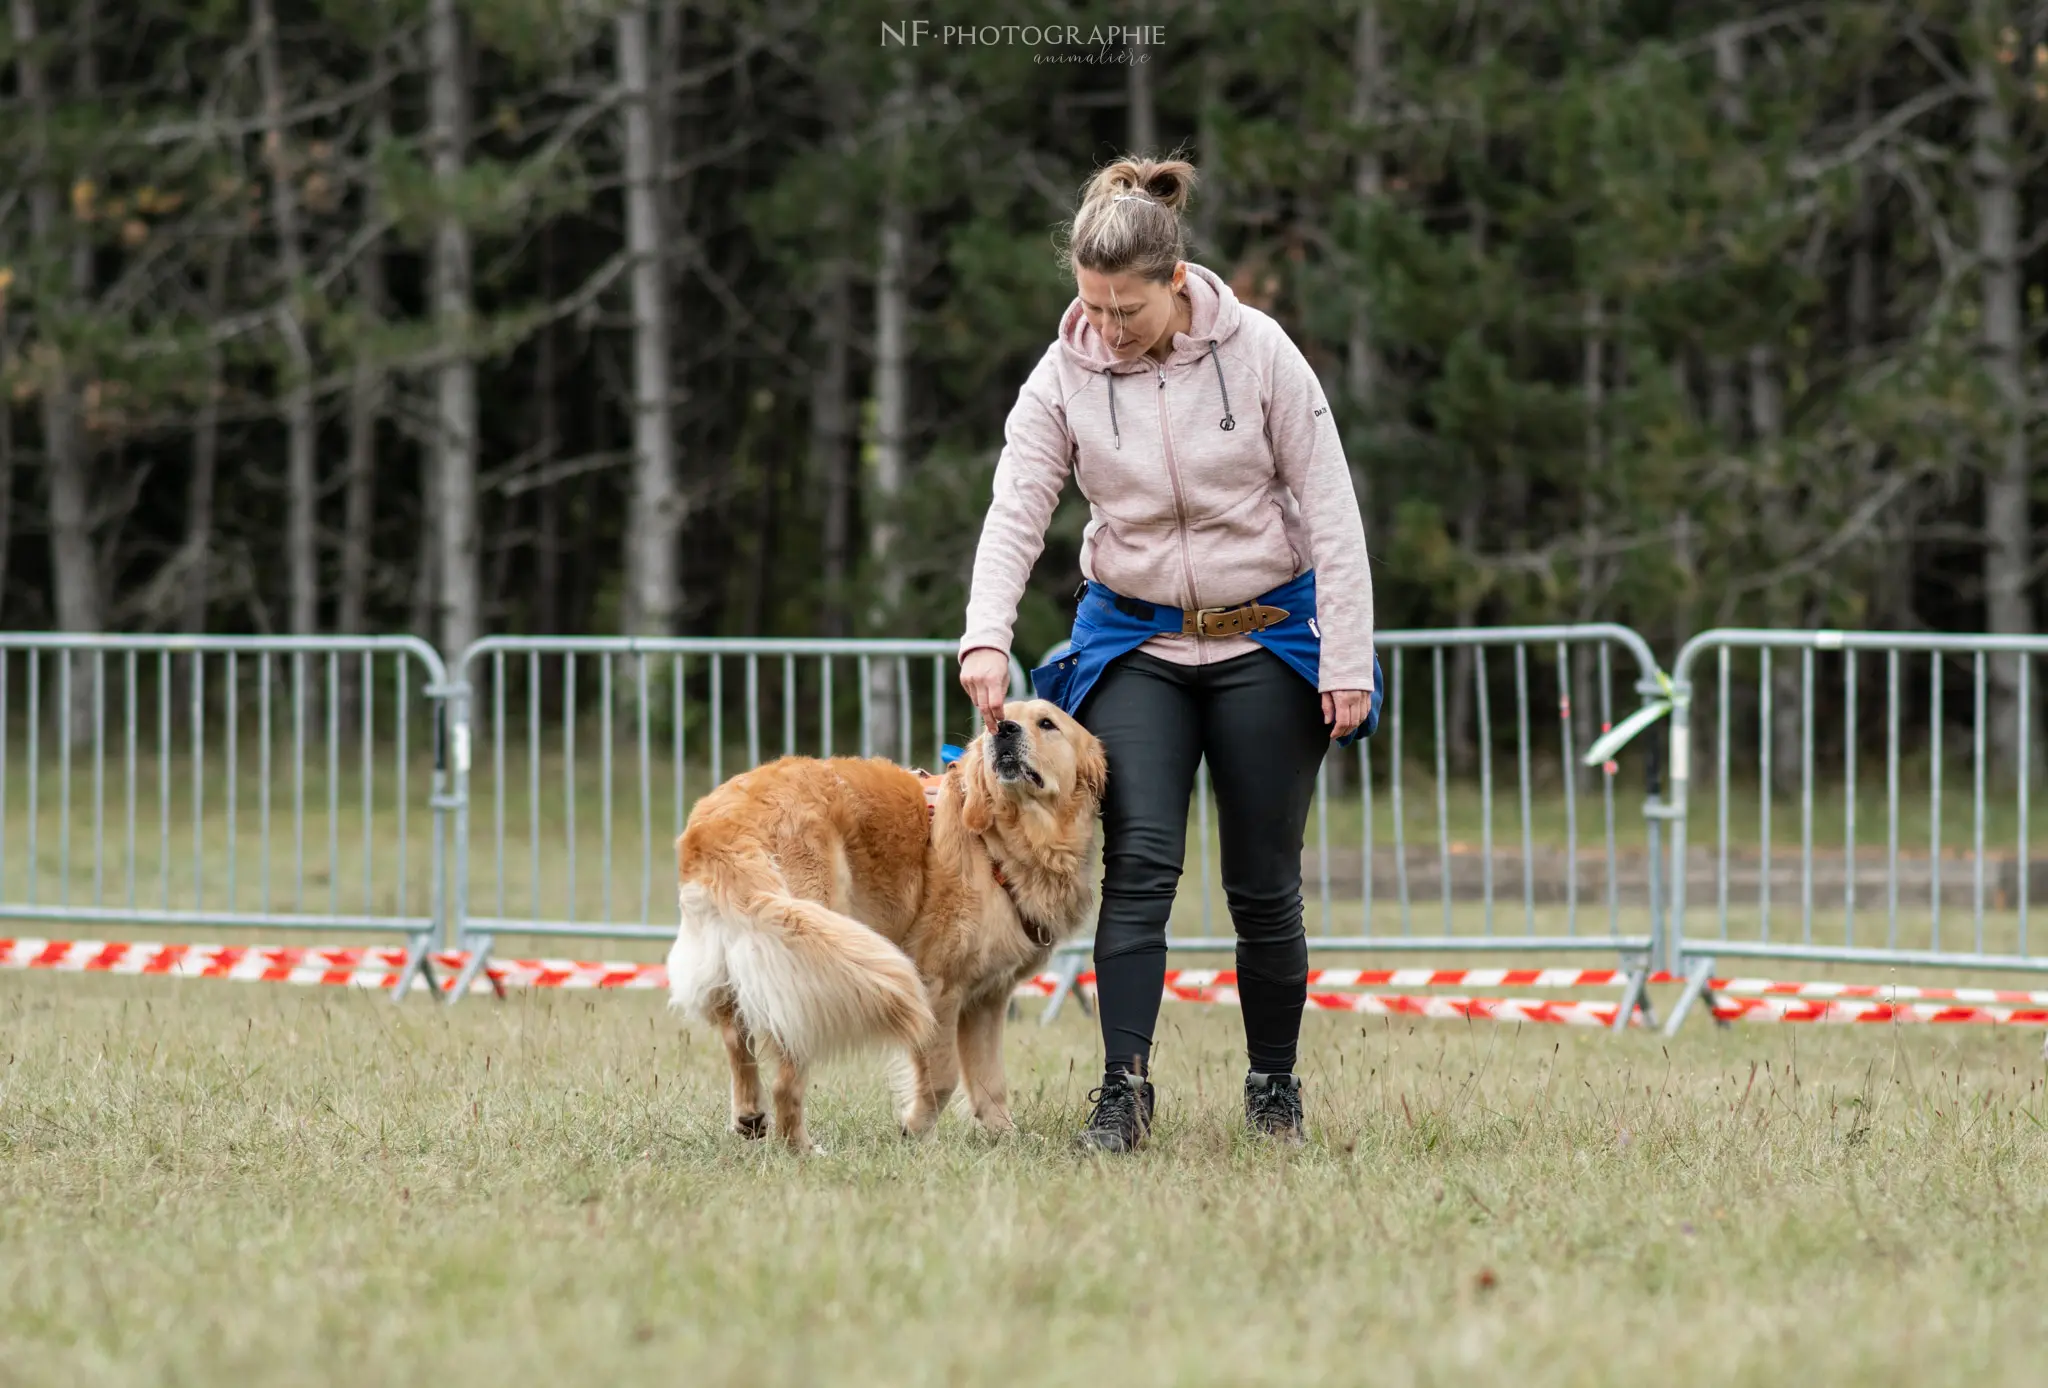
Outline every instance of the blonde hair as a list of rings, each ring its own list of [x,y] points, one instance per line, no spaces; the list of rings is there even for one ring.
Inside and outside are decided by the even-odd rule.
[[[1124,157],[1097,171],[1086,186],[1079,209],[1065,228],[1066,254],[1071,266],[1106,274],[1132,273],[1157,283],[1170,281],[1176,263],[1187,258],[1188,232],[1182,215],[1199,180],[1195,166],[1182,159],[1152,161]]]

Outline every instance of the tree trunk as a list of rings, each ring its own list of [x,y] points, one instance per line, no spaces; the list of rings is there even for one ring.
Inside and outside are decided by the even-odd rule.
[[[381,368],[365,354],[359,355],[350,380],[348,456],[338,594],[337,630],[346,634],[363,634],[367,629],[368,586],[372,546],[378,426],[384,403],[385,379]],[[357,302],[366,325],[378,325],[385,315],[386,280],[381,237],[364,247],[356,274]],[[370,149],[381,149],[391,138],[388,97],[379,91],[371,118]],[[373,173],[364,188],[363,220],[373,225],[381,214],[380,193]],[[376,68],[383,73],[381,53]]]
[[[437,490],[439,639],[444,658],[453,664],[479,633],[479,599],[476,473],[478,412],[475,369],[470,343],[472,317],[470,239],[459,208],[452,206],[463,170],[468,136],[468,78],[459,0],[431,0],[429,15],[429,140],[434,175],[445,200],[435,231],[432,276],[435,319],[443,351],[451,353],[438,369],[434,478]]]
[[[1220,210],[1225,201],[1225,161],[1220,118],[1228,109],[1225,89],[1227,52],[1215,15],[1217,0],[1200,0],[1199,11],[1202,32],[1196,142],[1204,189],[1194,202],[1192,217],[1194,252],[1205,264],[1216,266],[1224,262],[1220,243]]]
[[[1864,161],[1858,160],[1852,167],[1851,256],[1847,299],[1846,326],[1852,355],[1860,360],[1871,348],[1877,309],[1876,262],[1876,203]],[[1856,108],[1856,130],[1868,130],[1873,122],[1872,79],[1867,77],[1859,84]]]
[[[68,632],[95,632],[103,626],[103,604],[92,517],[92,455],[81,421],[77,389],[66,364],[59,360],[44,378],[41,397],[56,627]],[[49,155],[51,101],[38,49],[37,21],[32,0],[10,0],[10,18],[15,44],[18,92],[30,122],[30,210],[32,247],[39,258],[49,258],[65,237],[59,218],[59,193]],[[70,310],[82,311],[93,290],[90,246],[73,250]],[[70,720],[74,738],[91,736],[90,681],[74,678]],[[92,9],[84,10],[85,44],[77,70],[81,99],[89,98],[97,81],[92,49]]]
[[[1132,45],[1131,61],[1126,68],[1127,126],[1127,152],[1139,159],[1156,157],[1158,141],[1152,62],[1157,50],[1145,45]],[[1144,9],[1141,5],[1133,17],[1133,23],[1144,24]]]
[[[1971,169],[1975,183],[1981,294],[1981,353],[2002,414],[1983,482],[1984,549],[1983,574],[1987,627],[1996,634],[2026,634],[2035,630],[2028,580],[2031,566],[2031,466],[2026,435],[2029,404],[2026,387],[2022,319],[2023,279],[2019,258],[2020,213],[2011,119],[2004,100],[2001,75],[1987,56],[1976,67]],[[2019,660],[1999,657],[1990,664],[1989,735],[1997,766],[2016,769],[2020,756]],[[1990,31],[1989,5],[1978,3],[1979,26]]]
[[[101,604],[90,524],[91,460],[80,425],[77,394],[68,369],[60,361],[46,378],[40,397],[47,484],[56,625],[66,631],[98,631],[101,626]],[[32,181],[29,196],[32,244],[39,257],[48,257],[64,236],[59,211],[58,171],[50,167],[48,147],[52,106],[39,51],[37,20],[33,0],[10,0],[10,19],[15,48],[18,91],[31,123]]]
[[[828,277],[821,299],[817,340],[820,358],[812,377],[810,454],[812,476],[818,480],[824,495],[822,634],[831,638],[849,635],[848,582],[852,524],[853,474],[850,446],[848,378],[853,306],[851,283],[844,264],[835,260],[827,271]]]
[[[283,79],[272,0],[252,0],[252,24],[261,85],[265,154],[271,180],[272,207],[284,286],[278,310],[279,329],[292,360],[283,405],[287,427],[286,532],[290,630],[297,635],[317,630],[316,446],[310,346],[295,303],[305,277],[293,163],[285,140]]]
[[[1353,171],[1352,193],[1362,206],[1371,206],[1382,196],[1384,171],[1375,136],[1368,134],[1375,123],[1384,84],[1384,57],[1377,0],[1361,0],[1355,26],[1352,65],[1351,125],[1359,148]],[[1371,408],[1380,371],[1372,341],[1371,310],[1360,271],[1354,271],[1353,306],[1346,352],[1346,385],[1354,410],[1362,414]]]
[[[870,553],[874,568],[874,599],[870,625],[879,633],[892,635],[903,597],[903,581],[897,548],[900,537],[900,498],[907,472],[908,379],[908,270],[910,218],[900,176],[907,157],[912,94],[906,69],[900,73],[885,114],[892,158],[881,210],[875,298],[872,465],[869,477]],[[889,755],[898,721],[894,662],[874,661],[870,675],[870,738],[875,755]]]
[[[633,430],[635,459],[625,558],[629,629],[641,635],[671,635],[678,605],[678,542],[682,520],[669,407],[669,336],[662,264],[661,171],[651,91],[648,12],[644,2],[622,8],[615,23],[624,128],[628,249],[630,255],[634,334]]]
[[[538,592],[533,617],[536,631],[545,634],[561,633],[561,509],[562,483],[550,481],[535,488]],[[555,324],[543,324],[537,345],[535,392],[540,456],[544,467],[559,458],[561,444],[557,390],[557,344]],[[554,290],[554,251],[552,225],[542,232],[540,272],[543,302],[552,301]]]
[[[182,629],[191,634],[206,631],[213,563],[212,554],[215,491],[218,466],[220,401],[223,388],[224,363],[218,348],[210,348],[206,365],[205,392],[196,414],[181,569],[186,590]],[[210,320],[218,320],[224,309],[231,245],[224,235],[212,249],[209,259],[205,299]]]
[[[439,448],[431,447],[421,454],[422,486],[413,586],[407,631],[414,634],[436,633],[440,586],[440,525]]]

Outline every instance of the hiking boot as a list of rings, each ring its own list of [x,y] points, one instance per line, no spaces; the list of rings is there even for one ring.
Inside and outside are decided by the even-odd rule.
[[[1302,1100],[1299,1081],[1291,1074],[1269,1075],[1251,1071],[1245,1081],[1245,1105],[1247,1122],[1255,1132],[1293,1146],[1304,1144]]]
[[[1088,1151],[1123,1153],[1134,1150],[1143,1140],[1151,1126],[1155,1104],[1155,1090],[1152,1084],[1129,1072],[1110,1072],[1105,1074],[1102,1085],[1087,1096],[1094,1107],[1087,1126],[1076,1138],[1077,1145]]]

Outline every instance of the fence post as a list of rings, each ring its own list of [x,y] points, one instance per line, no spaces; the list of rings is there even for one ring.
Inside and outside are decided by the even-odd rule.
[[[445,674],[441,682],[424,691],[435,700],[435,749],[431,806],[435,815],[432,857],[433,916],[444,949],[460,949],[467,913],[467,788],[470,753],[468,710],[469,687],[464,678],[449,679]],[[453,988],[441,1000],[452,1005],[459,993]],[[466,667],[457,666],[458,676],[466,674]]]

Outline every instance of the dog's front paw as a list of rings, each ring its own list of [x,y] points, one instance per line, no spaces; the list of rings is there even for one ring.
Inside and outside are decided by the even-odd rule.
[[[731,1131],[738,1136],[750,1140],[758,1140],[768,1136],[768,1118],[765,1113],[735,1114],[731,1124]]]

